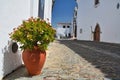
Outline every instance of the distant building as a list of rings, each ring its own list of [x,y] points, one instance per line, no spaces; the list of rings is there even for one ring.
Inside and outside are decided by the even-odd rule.
[[[120,32],[120,7],[119,9],[120,1],[118,0],[108,0],[110,1],[106,0],[76,0],[77,4],[78,4],[77,13],[76,24],[77,22],[77,39],[79,40],[83,40],[100,41],[107,42],[120,43],[120,34],[119,36]]]
[[[73,32],[72,28],[71,23],[58,23],[57,25],[56,32],[57,30],[56,34],[58,39],[60,38],[64,38],[62,37],[66,38],[70,38],[72,35],[72,30]]]
[[[21,54],[20,54],[21,52],[18,48],[18,51],[16,53],[12,52],[12,44],[15,42],[10,40],[12,39],[9,38],[9,33],[13,31],[13,27],[14,28],[18,26],[22,23],[22,21],[27,19],[33,16],[34,17],[40,17],[45,20],[49,21],[51,24],[51,16],[53,4],[54,0],[9,0],[11,1],[7,0],[0,0],[0,7],[1,5],[0,10],[0,37],[1,35],[0,42],[0,80],[6,75],[11,72],[18,67],[22,65]]]

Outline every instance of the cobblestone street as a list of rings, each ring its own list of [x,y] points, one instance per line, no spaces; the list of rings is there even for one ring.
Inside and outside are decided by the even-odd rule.
[[[47,52],[47,57],[46,62],[42,71],[41,75],[34,76],[32,77],[28,76],[27,72],[24,66],[21,67],[9,75],[4,78],[3,80],[105,80],[120,79],[120,44],[115,44],[101,43],[86,41],[67,40],[62,40],[58,41],[54,41],[56,42],[50,44],[48,49]]]

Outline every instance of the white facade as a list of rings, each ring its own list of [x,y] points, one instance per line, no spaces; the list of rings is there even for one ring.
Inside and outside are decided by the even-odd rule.
[[[18,67],[22,65],[21,54],[20,48],[15,54],[12,52],[11,51],[11,45],[12,43],[10,38],[9,37],[9,33],[13,31],[13,27],[14,28],[21,24],[23,20],[25,20],[31,17],[31,16],[36,17],[38,17],[39,0],[0,0],[0,37],[1,35],[0,42],[0,80],[7,74],[8,74],[14,70]],[[47,6],[44,6],[45,10],[45,16],[44,14],[45,19],[48,18],[50,22],[51,20],[51,11],[52,7],[51,4],[53,4],[46,1],[50,1],[53,2],[50,0],[46,0],[45,5]]]
[[[100,25],[101,32],[100,37],[100,41],[109,42],[120,43],[120,35],[119,37],[120,31],[120,9],[117,9],[117,4],[120,3],[120,1],[118,0],[99,0],[100,3],[95,8],[94,1],[96,0],[77,0],[78,7],[77,22],[77,39],[80,40],[93,40],[93,36],[92,32],[93,32],[97,23]]]
[[[53,0],[45,0],[44,15],[44,20],[45,20],[51,23],[52,10],[52,4]]]
[[[60,37],[65,37],[65,32],[66,30],[65,29],[61,27],[57,27],[56,30],[56,35],[57,39],[60,39]]]
[[[51,23],[52,9],[53,4],[54,0],[39,0],[39,5],[40,3],[39,8],[39,17],[40,17],[45,20],[49,22],[50,23]]]

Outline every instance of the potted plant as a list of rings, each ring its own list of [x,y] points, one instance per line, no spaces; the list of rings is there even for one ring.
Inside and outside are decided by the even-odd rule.
[[[19,43],[20,45],[20,47],[23,51],[22,55],[23,61],[25,65],[25,67],[26,67],[29,74],[30,75],[37,75],[41,73],[41,70],[44,64],[46,57],[46,50],[50,42],[53,42],[55,38],[54,39],[55,31],[50,24],[49,24],[45,21],[39,18],[34,18],[32,17],[27,20],[23,21],[23,23],[19,26],[18,27],[13,29],[14,30],[11,34],[10,32],[10,38],[15,41]]]

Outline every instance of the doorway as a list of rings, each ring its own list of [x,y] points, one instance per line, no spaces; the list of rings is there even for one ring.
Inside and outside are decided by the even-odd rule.
[[[100,40],[100,33],[101,33],[99,24],[97,22],[94,32],[94,38],[93,36],[94,40],[95,41],[99,42]]]

